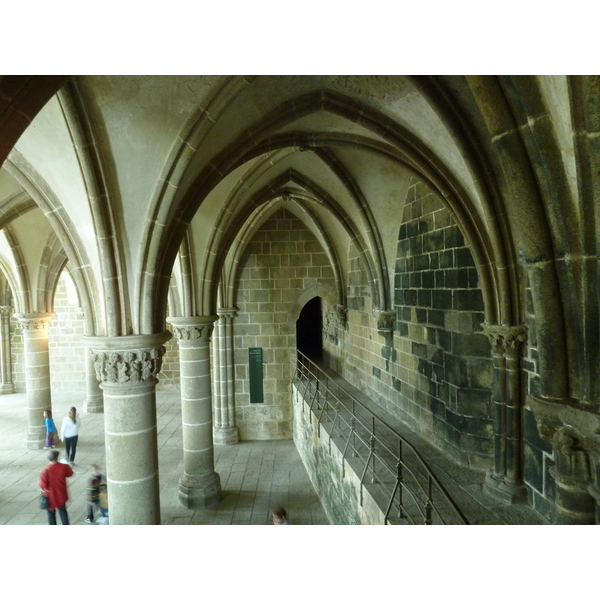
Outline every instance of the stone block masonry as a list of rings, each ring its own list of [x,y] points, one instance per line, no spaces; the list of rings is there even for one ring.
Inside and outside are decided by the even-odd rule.
[[[51,389],[53,393],[68,392],[81,392],[82,406],[85,399],[86,390],[85,367],[85,361],[86,351],[83,346],[82,341],[84,334],[84,317],[77,296],[74,292],[74,286],[68,273],[64,271],[59,280],[54,299],[54,311],[56,315],[49,323],[48,337],[51,380]],[[11,321],[11,341],[13,380],[16,392],[25,392],[24,343],[21,324],[13,317]]]
[[[333,274],[326,255],[317,239],[299,219],[285,209],[276,213],[258,229],[240,262],[239,283],[235,304],[239,311],[233,322],[236,423],[239,428],[240,439],[254,440],[275,439],[292,439],[291,382],[296,360],[296,321],[302,307],[299,303],[300,294],[312,289],[319,295],[335,289]],[[248,367],[248,348],[260,347],[263,351],[263,376],[264,404],[251,403]]]
[[[372,397],[385,409],[460,463],[479,469],[491,467],[493,453],[491,392],[493,373],[490,344],[481,328],[484,318],[484,305],[473,258],[459,229],[435,192],[415,179],[409,188],[399,231],[394,278],[393,305],[396,315],[393,338],[378,335],[369,290],[359,262],[350,250],[350,270],[348,291],[348,329],[344,337],[344,344],[327,343],[325,347],[329,364],[351,383]]]

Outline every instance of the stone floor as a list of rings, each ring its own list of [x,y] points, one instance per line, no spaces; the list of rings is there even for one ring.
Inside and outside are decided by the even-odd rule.
[[[181,422],[179,392],[175,391],[157,392],[157,414],[160,480],[161,517],[163,525],[259,525],[272,524],[270,509],[281,504],[287,508],[291,524],[297,525],[320,525],[328,522],[292,440],[245,442],[229,446],[215,446],[215,469],[220,475],[224,498],[215,509],[189,510],[178,502],[178,480],[183,472]],[[47,463],[46,450],[27,450],[24,441],[27,424],[25,394],[0,395],[0,525],[46,525],[46,514],[38,508],[39,474]],[[96,463],[105,471],[104,425],[102,414],[87,414],[83,413],[73,477],[69,479],[69,500],[67,507],[71,525],[86,525],[85,484],[92,464]],[[53,413],[58,428],[72,405],[82,412],[82,399],[80,395],[56,394],[53,400]]]

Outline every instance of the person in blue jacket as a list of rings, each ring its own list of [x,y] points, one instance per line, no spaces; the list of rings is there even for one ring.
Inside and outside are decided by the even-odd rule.
[[[54,438],[54,434],[57,430],[50,410],[45,410],[43,414],[45,422],[46,428],[46,443],[44,448],[47,449],[55,448]]]

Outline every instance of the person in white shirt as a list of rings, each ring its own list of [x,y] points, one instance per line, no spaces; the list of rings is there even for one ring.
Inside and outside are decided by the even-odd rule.
[[[74,461],[78,437],[78,432],[80,425],[80,420],[77,414],[77,411],[75,407],[71,407],[68,416],[63,419],[60,434],[60,439],[65,442],[67,460],[70,465],[74,465]]]

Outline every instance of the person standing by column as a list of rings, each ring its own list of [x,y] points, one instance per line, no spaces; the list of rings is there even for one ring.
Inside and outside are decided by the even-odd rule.
[[[45,449],[50,449],[55,447],[54,434],[57,430],[50,410],[45,410],[43,414],[45,422],[46,428],[46,442]]]
[[[66,456],[67,460],[71,466],[74,466],[74,460],[76,452],[76,448],[78,439],[78,431],[81,423],[75,407],[71,407],[68,416],[63,419],[60,435],[60,439],[65,442],[66,448]]]
[[[69,525],[69,521],[66,506],[68,498],[66,478],[71,477],[74,473],[69,465],[58,462],[59,451],[55,450],[51,450],[48,454],[49,466],[41,472],[39,485],[43,492],[49,498],[49,505],[47,509],[48,525],[56,525],[56,510],[58,509],[62,524]]]

